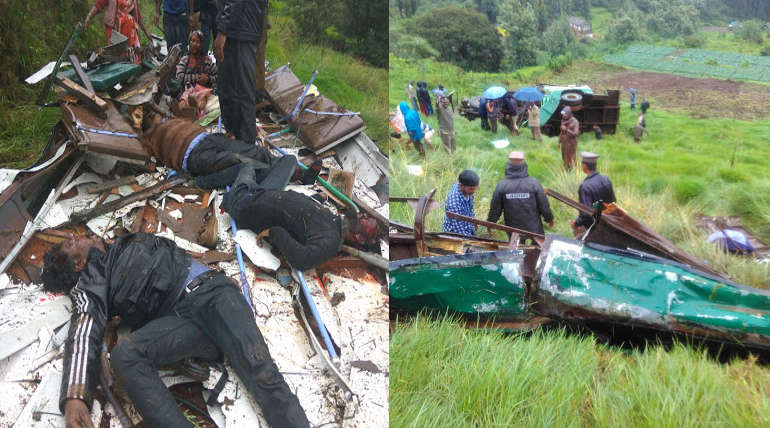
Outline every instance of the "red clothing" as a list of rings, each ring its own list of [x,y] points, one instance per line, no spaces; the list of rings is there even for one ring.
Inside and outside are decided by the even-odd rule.
[[[104,22],[106,29],[107,44],[109,44],[110,33],[114,29],[118,29],[118,31],[129,39],[129,46],[135,47],[139,47],[138,24],[141,18],[139,8],[136,0],[97,0],[94,6],[98,11],[104,11]]]

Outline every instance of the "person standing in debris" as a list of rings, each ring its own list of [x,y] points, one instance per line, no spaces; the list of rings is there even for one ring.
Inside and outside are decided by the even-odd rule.
[[[576,156],[578,141],[578,137],[580,133],[580,125],[578,121],[574,116],[570,107],[566,106],[561,110],[562,119],[560,128],[559,145],[561,149],[563,162],[565,169],[570,170],[576,165]]]
[[[600,201],[606,203],[612,203],[616,202],[613,186],[609,178],[597,172],[597,162],[599,155],[591,152],[581,152],[582,161],[581,166],[582,170],[587,176],[581,184],[579,188],[579,199],[580,203],[590,208],[593,208],[593,204]],[[583,234],[586,229],[594,222],[592,216],[581,212],[576,220],[571,221],[571,227],[576,238]]]
[[[188,47],[187,42],[192,18],[193,4],[193,0],[156,0],[156,12],[154,20],[154,24],[158,26],[161,8],[163,5],[163,29],[168,49],[177,44],[181,44],[182,51],[186,52]]]
[[[207,55],[208,55],[210,45],[211,37],[216,37],[217,33],[216,18],[219,11],[218,9],[217,0],[200,0],[200,24],[203,37],[201,45],[202,52]]]
[[[95,236],[78,236],[54,246],[45,254],[42,275],[44,289],[49,292],[70,294],[73,306],[69,332],[65,345],[62,383],[59,406],[65,417],[67,427],[91,426],[90,406],[99,375],[105,325],[114,315],[120,315],[121,323],[135,330],[118,343],[111,352],[111,366],[147,427],[192,427],[159,375],[156,368],[191,358],[214,362],[224,354],[250,394],[260,406],[269,425],[273,427],[310,427],[307,418],[298,400],[281,375],[255,322],[253,313],[237,286],[224,274],[199,263],[172,241],[151,234],[137,233],[118,238],[111,244]]]
[[[223,123],[228,132],[232,133],[236,138],[253,144],[256,139],[256,107],[258,96],[264,96],[264,72],[259,71],[264,69],[264,45],[267,35],[268,0],[223,0],[223,6],[217,18],[217,26],[218,34],[214,43],[214,53],[219,64],[219,78],[218,91]],[[262,53],[262,58],[258,58],[258,51]]]
[[[457,140],[454,128],[453,117],[454,111],[450,104],[449,98],[440,95],[436,109],[439,126],[439,132],[444,148],[450,155],[455,153],[456,148],[456,142]]]
[[[549,228],[553,226],[554,217],[542,186],[538,180],[528,175],[528,167],[525,161],[525,153],[520,151],[512,151],[509,155],[505,170],[506,177],[498,182],[491,200],[487,221],[494,223],[499,219],[500,215],[504,213],[504,222],[508,226],[540,234],[545,234],[541,218],[547,223]],[[519,242],[523,243],[526,238],[522,236]]]
[[[254,169],[244,164],[229,192],[224,195],[222,206],[234,219],[239,228],[249,229],[258,234],[257,242],[261,247],[263,238],[269,238],[272,246],[276,248],[291,266],[300,270],[312,269],[333,257],[341,250],[343,241],[354,246],[371,246],[373,242],[378,242],[378,233],[376,221],[368,217],[357,218],[355,213],[339,216],[334,214],[311,197],[292,191],[267,190],[256,182]]]
[[[637,90],[634,88],[628,88],[627,90],[630,94],[630,108],[631,110],[635,109],[636,98],[637,94]]]
[[[535,102],[530,104],[528,111],[528,122],[532,135],[532,139],[537,141],[542,142],[542,136],[540,128],[540,109]]]
[[[475,217],[474,208],[474,193],[477,191],[479,183],[479,176],[473,171],[468,169],[461,172],[458,177],[458,182],[455,183],[450,190],[445,201],[445,211],[455,213],[469,217]],[[476,225],[466,221],[454,219],[449,217],[445,214],[443,224],[443,231],[472,236],[476,234]]]
[[[422,130],[422,124],[417,112],[409,108],[406,102],[400,102],[399,108],[404,117],[406,129],[410,139],[421,157],[425,158],[425,149],[423,146],[422,141],[424,136]]]
[[[639,112],[637,122],[635,126],[632,129],[634,136],[634,140],[636,143],[640,143],[645,132],[649,134],[646,127],[646,121],[642,112]]]
[[[183,119],[173,119],[160,123],[161,117],[149,114],[143,123],[144,129],[140,141],[147,152],[156,157],[160,163],[175,170],[187,172],[195,178],[196,185],[204,189],[223,188],[233,182],[243,164],[247,164],[257,170],[257,178],[261,183],[269,177],[272,188],[281,189],[293,178],[309,184],[315,181],[318,172],[310,169],[304,171],[302,176],[295,176],[296,166],[296,157],[289,155],[277,158],[271,155],[269,150],[258,145],[228,138],[221,134],[208,134],[203,127]]]
[[[417,99],[416,90],[414,86],[414,82],[412,79],[407,86],[406,90],[408,97],[409,101],[412,105],[412,109],[416,111],[419,111],[419,105]]]
[[[204,34],[199,30],[191,32],[189,54],[182,57],[176,67],[176,80],[180,82],[184,88],[192,87],[198,84],[207,87],[215,87],[217,75],[217,66],[211,58],[203,49],[203,40]]]
[[[97,0],[89,12],[84,22],[84,27],[87,28],[90,24],[91,20],[96,13],[104,11],[104,21],[106,32],[106,45],[110,45],[110,38],[112,30],[116,30],[128,38],[128,46],[138,48],[140,44],[138,33],[138,28],[140,28],[150,42],[152,39],[146,28],[142,19],[137,0]]]

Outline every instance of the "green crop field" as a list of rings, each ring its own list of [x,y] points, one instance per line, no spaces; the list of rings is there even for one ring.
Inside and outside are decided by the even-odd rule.
[[[699,49],[679,49],[672,47],[645,45],[631,45],[624,53],[607,55],[604,59],[606,62],[644,70],[656,71],[694,77],[713,77],[726,79],[745,80],[763,82],[770,82],[770,57],[728,52],[723,52]]]
[[[630,351],[595,343],[594,338],[538,330],[529,335],[505,335],[496,332],[465,330],[454,319],[432,320],[420,318],[399,324],[391,335],[390,425],[394,427],[613,426],[671,427],[720,426],[770,426],[769,369],[750,358],[721,364],[696,346],[678,345],[669,350],[653,345],[645,351]],[[715,215],[739,215],[746,226],[766,241],[770,238],[770,150],[766,136],[770,134],[770,122],[699,118],[680,111],[668,111],[655,107],[645,115],[651,134],[640,144],[635,144],[629,130],[636,120],[624,93],[617,134],[596,142],[592,134],[581,135],[578,148],[602,154],[598,168],[613,180],[619,204],[633,216],[689,252],[747,285],[770,289],[770,264],[724,254],[705,241],[706,234],[696,227],[693,217],[699,212]],[[482,181],[476,196],[476,217],[485,219],[494,185],[501,178],[509,150],[526,150],[530,173],[545,185],[575,198],[583,173],[563,171],[556,138],[544,137],[542,144],[531,140],[526,127],[520,136],[511,136],[503,126],[496,135],[480,129],[479,122],[454,116],[459,145],[455,155],[429,150],[424,161],[397,139],[391,140],[391,196],[417,196],[436,187],[435,199],[442,203],[460,171],[470,167],[478,172]],[[539,82],[567,84],[597,79],[603,70],[614,72],[616,67],[580,61],[561,74],[553,74],[539,66],[514,74],[467,73],[447,64],[430,61],[408,61],[390,56],[390,109],[405,99],[405,86],[409,80],[426,80],[432,89],[440,83],[468,99],[494,83],[514,88]],[[556,219],[554,228],[545,233],[570,234],[569,221],[577,214],[557,201],[550,200]],[[393,203],[389,214],[393,220],[409,224],[414,220],[412,210],[407,205]],[[441,230],[442,208],[428,215],[427,230]],[[495,150],[490,141],[507,137],[509,146]],[[422,175],[411,175],[409,165],[423,167]],[[426,121],[437,129],[435,116]],[[440,147],[440,140],[436,135],[432,143]]]

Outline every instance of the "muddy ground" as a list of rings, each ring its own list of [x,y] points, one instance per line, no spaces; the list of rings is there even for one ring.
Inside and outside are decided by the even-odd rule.
[[[622,90],[621,99],[628,100],[628,93],[624,90],[630,86],[638,90],[638,103],[644,97],[651,101],[652,107],[685,112],[695,118],[730,118],[752,120],[770,118],[770,85],[766,85],[737,81],[706,78],[692,78],[668,74],[651,72],[626,70],[622,71],[607,71],[594,78],[592,87],[598,92],[608,89],[618,88]]]

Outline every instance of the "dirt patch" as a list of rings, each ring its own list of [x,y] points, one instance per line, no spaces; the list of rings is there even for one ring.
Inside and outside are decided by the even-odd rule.
[[[709,26],[699,27],[699,31],[705,32],[722,33],[726,33],[730,31],[727,27]]]
[[[660,107],[665,109],[686,111],[692,116],[698,118],[731,118],[747,120],[764,119],[770,117],[770,86],[737,81],[706,78],[692,78],[670,74],[636,71],[605,72],[597,81],[594,90],[601,93],[604,89],[621,89],[623,98],[628,98],[624,88],[632,87],[638,90],[638,103],[645,97],[650,100],[653,108]],[[731,99],[739,102],[730,103]]]

